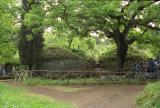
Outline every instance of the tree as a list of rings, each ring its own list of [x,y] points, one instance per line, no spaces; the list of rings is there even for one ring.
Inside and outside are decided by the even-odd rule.
[[[94,32],[100,35],[103,35],[109,38],[112,38],[116,44],[117,48],[117,59],[118,65],[117,63],[118,68],[123,68],[125,61],[125,60],[129,45],[130,45],[138,39],[138,37],[144,35],[146,31],[152,32],[154,30],[160,30],[160,3],[157,1],[149,0],[151,1],[140,1],[136,0],[126,1],[116,0],[112,1],[108,0],[99,0],[89,1],[81,0],[83,1],[65,0],[59,0],[58,3],[54,4],[50,4],[51,7],[55,6],[53,7],[55,8],[51,10],[53,11],[57,14],[53,15],[52,14],[52,19],[54,15],[54,18],[59,19],[56,21],[62,22],[62,19],[68,27],[79,35],[87,36]],[[141,35],[137,36],[132,31],[137,29],[141,29],[140,30]]]
[[[22,7],[21,20],[22,20],[21,24],[21,28],[19,38],[19,43],[18,47],[19,49],[19,53],[22,64],[30,66],[29,67],[29,69],[32,69],[33,65],[36,65],[38,59],[41,54],[43,47],[43,35],[44,29],[43,25],[44,17],[45,15],[43,10],[43,6],[41,2],[36,0],[22,0]]]
[[[13,39],[14,37],[14,33],[15,29],[14,24],[14,17],[13,13],[14,15],[13,9],[14,11],[14,2],[13,0],[7,1],[9,0],[1,0],[0,3],[0,50],[1,48],[0,53],[0,64],[10,63],[14,63],[18,61],[16,54],[17,53],[16,46]]]

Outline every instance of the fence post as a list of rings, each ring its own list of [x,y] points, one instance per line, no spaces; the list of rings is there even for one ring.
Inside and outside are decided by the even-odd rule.
[[[86,72],[84,72],[84,86],[86,83]]]
[[[68,86],[70,82],[70,76],[68,74]]]

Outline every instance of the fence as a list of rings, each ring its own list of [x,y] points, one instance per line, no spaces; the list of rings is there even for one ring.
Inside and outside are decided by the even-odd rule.
[[[88,79],[91,79],[95,81],[100,84],[102,84],[106,82],[107,81],[115,82],[122,81],[136,80],[141,81],[156,80],[160,80],[160,72],[148,73],[150,72],[130,72],[125,70],[127,69],[125,69],[118,72],[100,71],[91,70],[83,71],[76,70],[68,71],[57,71],[39,70],[27,70],[15,71],[14,74],[14,78],[16,81],[20,81],[27,80],[34,78],[45,79],[56,80],[56,84],[58,84],[60,82],[67,81],[66,85],[67,84],[71,84],[70,83],[71,80],[75,80],[79,81],[84,84],[86,84]]]

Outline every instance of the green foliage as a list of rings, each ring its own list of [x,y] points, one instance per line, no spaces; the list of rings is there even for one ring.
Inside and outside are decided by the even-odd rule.
[[[100,55],[107,50],[106,49],[106,48],[109,43],[110,45],[110,40],[106,40],[102,38],[102,40],[98,38],[94,37],[78,37],[78,36],[74,34],[66,33],[62,32],[60,33],[56,31],[53,31],[53,28],[49,28],[51,29],[48,29],[44,35],[45,40],[44,43],[46,48],[62,47],[65,48],[69,49],[73,52],[79,55],[79,56],[87,58],[92,59],[98,60]]]
[[[2,44],[0,44],[0,49],[1,47],[0,54],[0,64],[11,63],[16,64],[14,63],[19,63],[19,59],[18,52],[15,46],[11,41],[10,43]],[[1,46],[4,45],[6,46]]]
[[[45,60],[43,61],[58,59],[80,59],[81,57],[69,50],[65,48],[58,48],[55,47],[55,48],[44,49],[43,53],[42,51],[42,57],[39,59]]]
[[[62,25],[62,27],[57,27],[61,29],[67,27],[72,31],[82,37],[86,36],[90,36],[94,31],[96,33],[98,37],[104,37],[112,38],[116,44],[117,48],[117,55],[119,58],[119,68],[123,67],[123,61],[125,61],[125,56],[127,52],[127,47],[138,39],[140,35],[144,35],[146,33],[143,31],[147,31],[151,33],[155,30],[159,31],[160,29],[159,23],[160,21],[160,13],[159,15],[160,9],[160,4],[155,1],[129,1],[113,0],[115,1],[105,0],[107,1],[102,0],[98,1],[99,0],[91,1],[80,1],[70,0],[66,1],[61,1],[56,4],[58,5],[50,5],[50,7],[55,6],[55,8],[50,11],[48,15],[48,20],[50,20],[54,18],[53,22],[56,21],[56,25],[52,24],[55,28],[58,23],[58,26]],[[135,32],[135,29],[140,29],[140,32]],[[57,13],[55,14],[53,16],[53,13]]]
[[[151,51],[154,57],[160,56],[159,55],[160,51],[159,46],[160,48],[160,42],[159,44],[160,38],[160,34],[157,32],[147,32],[147,34],[146,32],[144,36],[140,36],[138,40],[137,41],[138,47],[141,49],[146,49],[147,51],[147,49]]]
[[[47,29],[44,35],[44,39],[45,39],[44,43],[46,48],[59,47],[64,47],[68,48],[69,46],[69,42],[68,42],[70,38],[71,37],[69,33],[60,32],[56,31],[53,31],[53,28],[49,28],[47,32]]]
[[[126,42],[135,38],[136,42],[136,48],[129,50],[129,60],[134,61],[138,59],[145,59],[148,57],[153,57],[159,56],[160,51],[159,46],[160,36],[159,32],[155,31],[152,27],[148,27],[148,23],[152,22],[154,26],[159,28],[160,16],[159,17],[160,7],[159,9],[160,4],[156,4],[148,5],[154,1],[134,1],[130,2],[129,1],[130,5],[125,5],[124,1],[118,0],[99,0],[90,1],[70,0],[64,1],[62,0],[60,4],[56,1],[51,2],[50,0],[41,0],[33,4],[33,2],[38,0],[23,0],[27,2],[27,10],[23,9],[19,0],[0,0],[0,5],[0,63],[7,63],[9,62],[14,63],[19,61],[18,59],[17,48],[15,38],[20,41],[18,47],[20,56],[22,64],[30,64],[34,63],[41,54],[43,46],[43,36],[45,39],[45,49],[49,48],[62,47],[66,48],[71,50],[70,53],[63,53],[63,51],[57,51],[53,58],[61,58],[62,56],[70,58],[75,53],[80,56],[87,59],[94,59],[98,61],[102,53],[101,62],[108,62],[106,58],[110,56],[110,58],[115,58],[116,54],[115,55],[116,51],[110,51],[113,49],[112,45],[114,38],[106,32],[110,31],[111,32],[118,30],[122,33],[132,17],[136,13],[135,22],[133,18],[133,24],[124,39]],[[139,7],[147,5],[143,10],[139,11],[137,10]],[[104,37],[112,38],[113,40],[105,39]],[[144,52],[140,52],[136,49],[142,49]],[[139,55],[145,53],[145,58]],[[16,36],[20,30],[19,37]],[[51,29],[51,32],[47,31],[47,29]],[[21,22],[21,31],[19,27]],[[98,36],[93,36],[94,33]],[[143,33],[146,29],[147,32]],[[49,51],[45,52],[50,54]],[[64,12],[66,7],[66,13]],[[116,50],[115,46],[113,50]],[[105,52],[107,52],[106,54],[102,54]],[[21,15],[21,20],[19,18]],[[50,56],[43,53],[45,55]],[[125,9],[122,11],[120,10]],[[117,60],[113,59],[115,61]]]
[[[157,83],[152,83],[147,85],[143,93],[139,96],[137,100],[137,104],[138,104],[140,108],[160,108],[160,82],[155,82]]]
[[[0,93],[1,91],[0,98],[0,107],[3,108],[74,108],[76,107],[71,104],[59,101],[51,100],[53,99],[40,95],[38,95],[27,92],[25,89],[15,88],[9,87],[8,85],[2,84],[0,82]]]
[[[15,42],[12,40],[14,37],[15,28],[14,23],[14,18],[13,13],[14,15],[12,8],[13,10],[13,5],[14,5],[12,0],[1,0],[0,3],[0,64],[11,63],[17,63],[18,61],[17,51]]]
[[[85,55],[83,51],[75,50],[71,50],[66,48],[58,47],[51,47],[53,48],[48,48],[44,49],[40,57],[39,56],[39,61],[45,61],[43,62],[55,60],[59,59],[57,60],[68,59],[78,59],[76,60],[80,59],[83,60],[87,62],[93,63],[94,65],[95,61],[93,58],[92,58]]]
[[[130,4],[126,6],[125,3],[127,3],[127,0],[126,2],[118,0],[114,1],[88,1],[78,1],[70,0],[68,1],[62,2],[55,6],[55,8],[51,10],[48,15],[48,17],[51,21],[50,17],[51,18],[57,22],[61,23],[66,21],[66,17],[68,20],[65,25],[69,25],[70,29],[74,27],[74,31],[76,28],[76,32],[79,31],[79,34],[85,34],[86,32],[90,33],[90,31],[95,31],[100,30],[98,31],[104,32],[108,30],[112,31],[113,30],[118,29],[127,25],[132,16],[136,13],[137,19],[139,22],[134,25],[138,25],[139,28],[143,28],[141,24],[144,23],[151,22],[153,18],[155,23],[159,24],[159,4],[153,5],[148,5],[150,6],[147,5],[151,3],[154,1],[133,1],[128,3]],[[146,8],[141,10],[138,8],[144,6],[146,6]],[[64,10],[66,6],[66,14],[64,17]],[[141,20],[140,16],[143,16],[143,20]],[[57,21],[57,17],[62,19]],[[135,27],[130,27],[133,28],[137,28]]]

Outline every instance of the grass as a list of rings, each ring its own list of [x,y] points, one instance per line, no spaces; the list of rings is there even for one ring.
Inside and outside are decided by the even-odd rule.
[[[75,106],[69,103],[58,101],[52,99],[48,97],[41,95],[33,94],[26,91],[28,90],[18,88],[14,88],[4,84],[0,83],[0,108],[76,108]]]
[[[145,89],[143,93],[138,97],[137,101],[137,105],[141,108],[160,108],[160,80],[159,82],[153,83],[148,84]]]
[[[33,79],[25,80],[24,82],[25,84],[30,85],[64,85],[68,84],[68,80],[67,79],[65,80],[55,80],[45,79],[35,78],[31,78]],[[69,84],[84,84],[84,82],[83,81],[85,80],[83,80],[79,81],[81,80],[71,79]],[[86,79],[86,83],[93,84],[99,83],[98,82],[92,79],[88,79],[90,78]]]
[[[98,81],[92,78],[86,78],[85,81],[86,81],[84,84],[84,79],[81,79],[81,81],[79,80],[74,79],[70,79],[69,84],[71,85],[75,85],[88,84],[140,84],[149,83],[145,81],[135,80],[128,80],[124,79],[112,80],[103,80],[102,83],[101,83]],[[31,78],[33,79],[25,80],[24,82],[25,84],[30,85],[66,85],[68,84],[68,80],[67,79],[65,80],[55,80],[45,79],[35,78]]]

